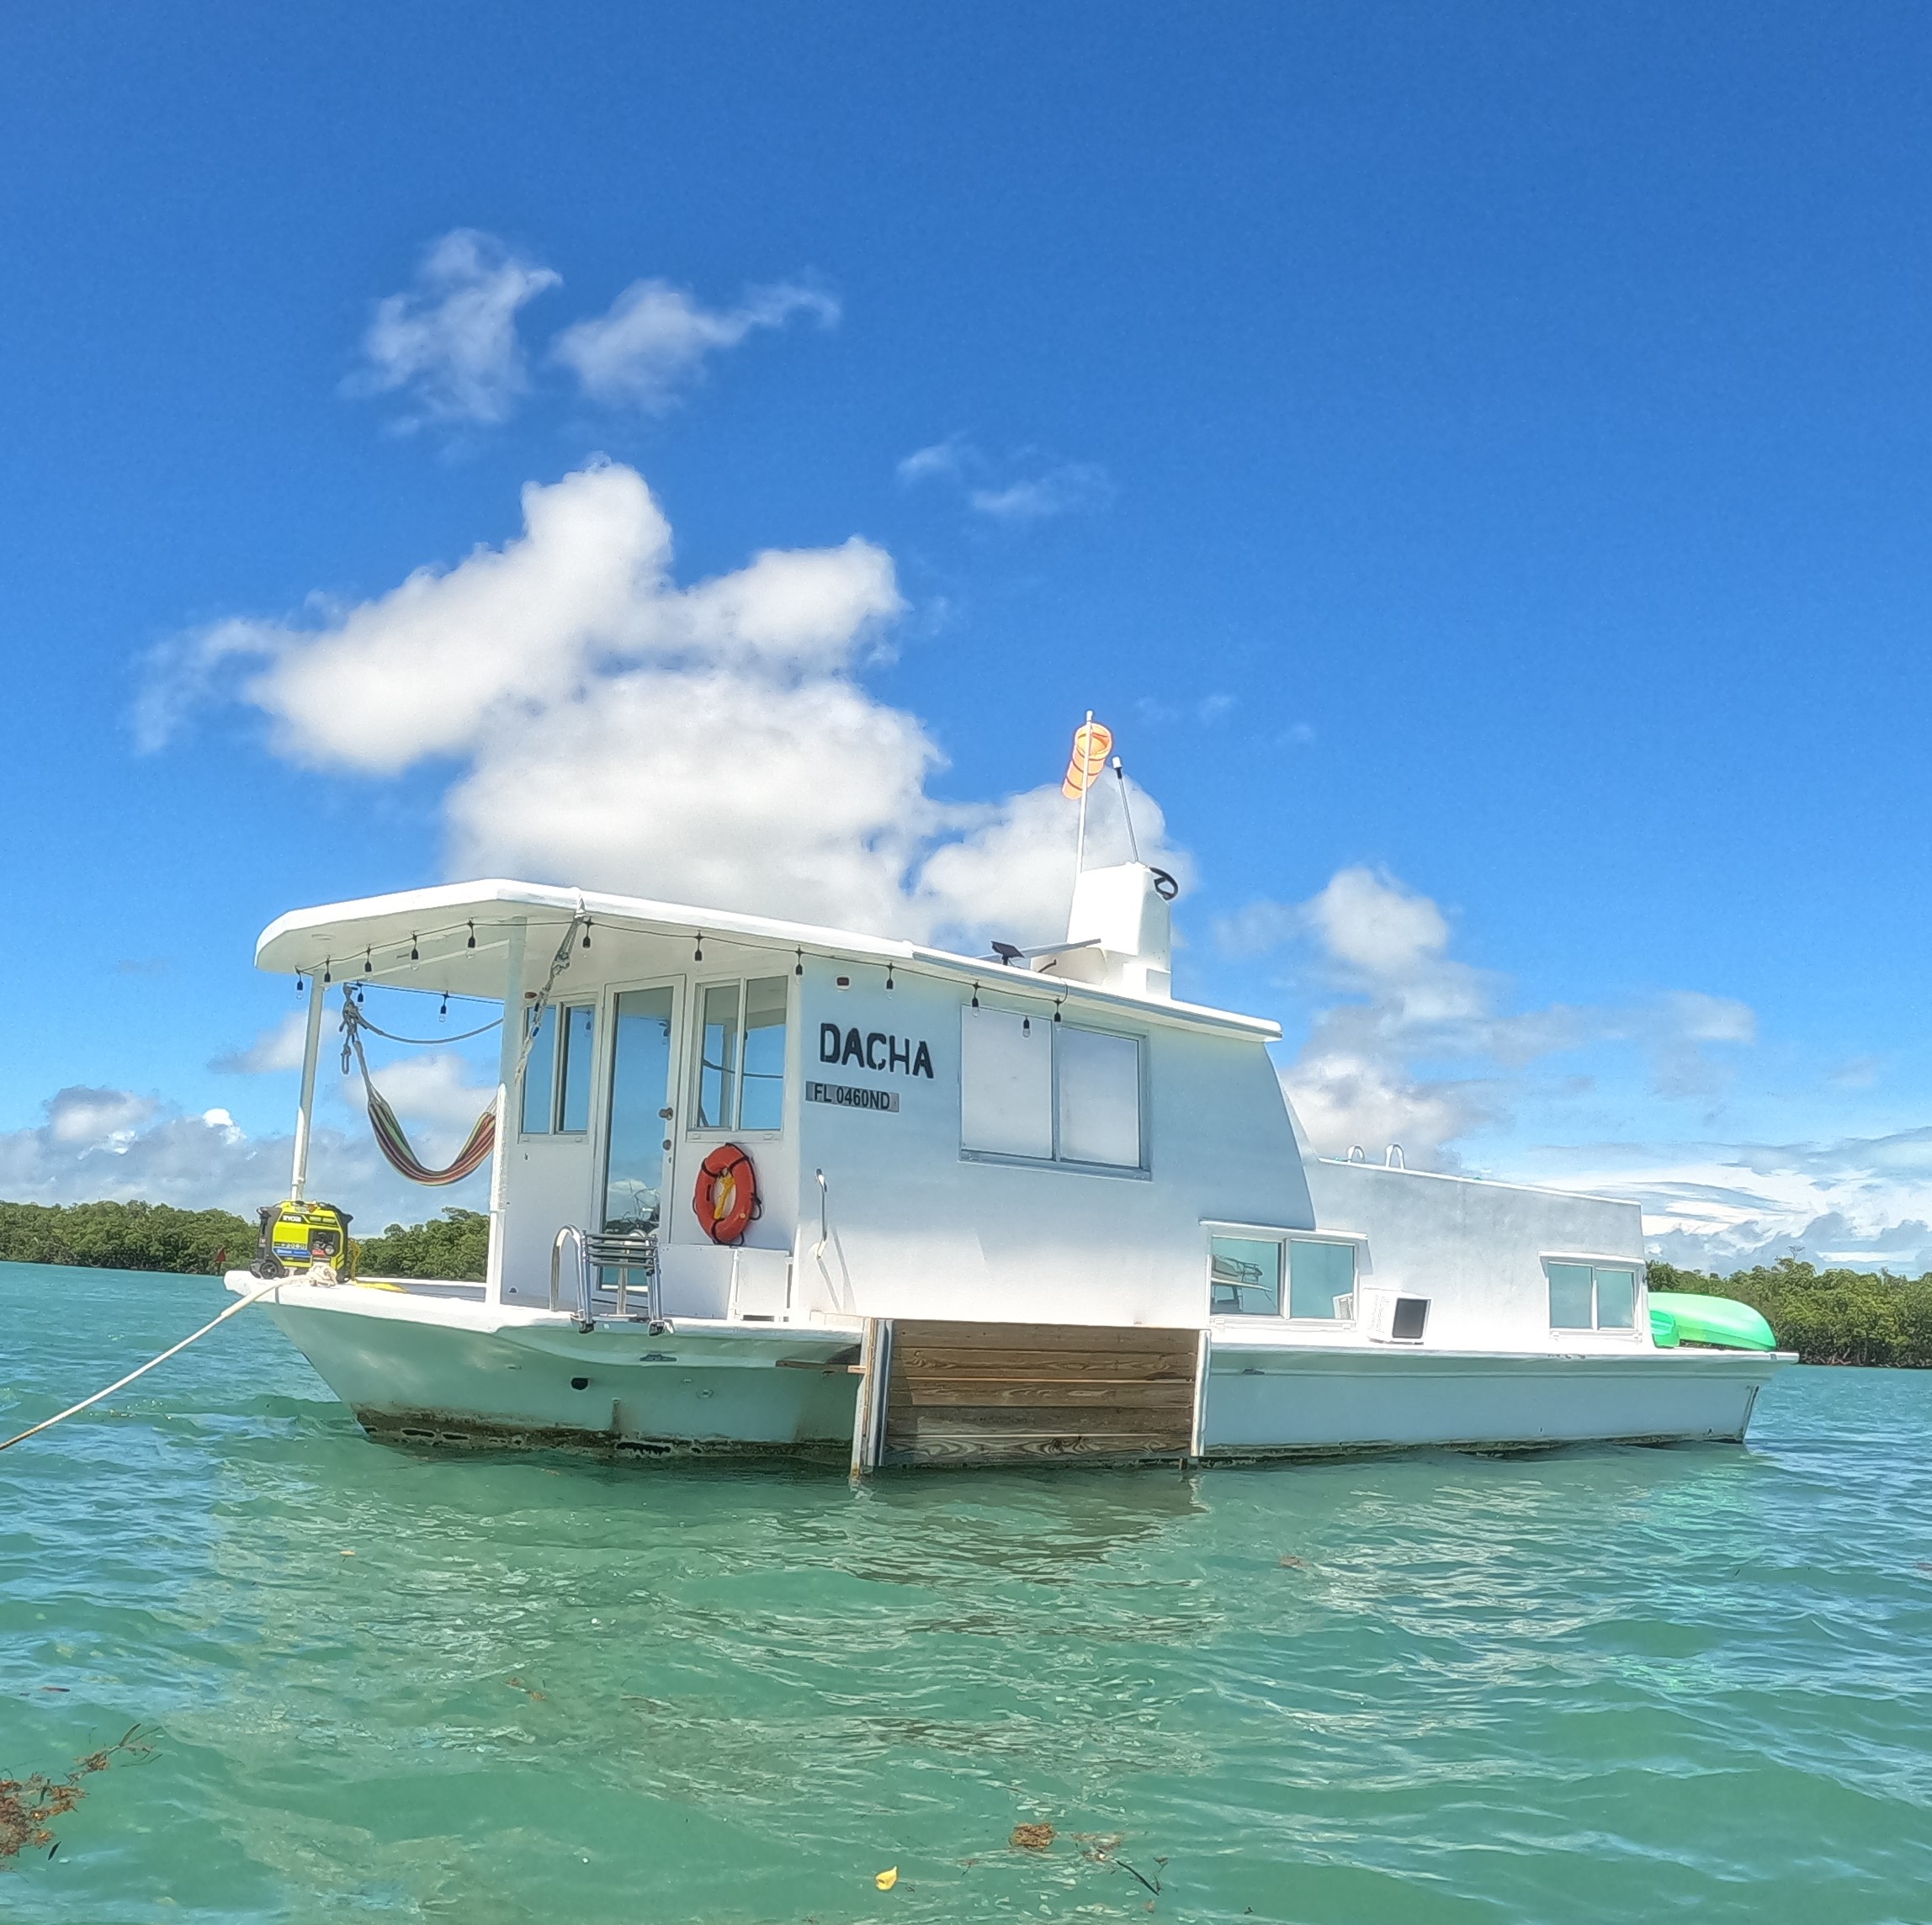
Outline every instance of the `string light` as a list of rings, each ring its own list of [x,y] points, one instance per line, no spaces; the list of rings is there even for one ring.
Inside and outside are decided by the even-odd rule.
[[[323,980],[326,986],[332,982],[332,960],[326,957]]]
[[[412,931],[410,960],[413,962],[420,960],[418,945],[418,938]]]
[[[475,950],[477,946],[475,938],[474,920],[470,920],[467,924],[469,933],[466,947],[470,950]]]
[[[704,959],[702,947],[703,937],[701,930],[697,934],[693,960],[700,962]]]
[[[1053,1021],[1057,1024],[1061,1021],[1060,1005],[1063,999],[1056,1000],[1053,1017]]]
[[[372,973],[372,951],[365,947],[365,960],[363,973],[365,977]]]
[[[443,994],[439,1015],[439,1020],[446,1020],[448,1014],[448,994],[446,990]]]
[[[802,977],[804,973],[803,962],[803,954],[802,947],[796,950],[797,959],[794,968],[794,976]]]
[[[889,991],[892,991],[894,988],[894,971],[893,965],[889,962],[888,972],[884,987]]]
[[[299,995],[303,993],[305,986],[304,979],[301,973],[299,972],[295,983],[295,993]]]
[[[975,1010],[980,1007],[977,990],[977,982],[973,984],[973,992],[970,1006]]]
[[[1022,1035],[1030,1035],[1030,1016],[1022,1017]]]
[[[586,918],[584,924],[584,931],[581,946],[582,949],[587,951],[591,947],[591,931],[592,925],[590,920]]]

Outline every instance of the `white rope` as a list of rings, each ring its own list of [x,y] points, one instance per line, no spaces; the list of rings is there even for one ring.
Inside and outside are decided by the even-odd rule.
[[[284,1278],[269,1284],[238,1300],[197,1331],[103,1390],[0,1444],[0,1450],[7,1450],[95,1405],[192,1344],[226,1320],[281,1287],[289,1279]]]

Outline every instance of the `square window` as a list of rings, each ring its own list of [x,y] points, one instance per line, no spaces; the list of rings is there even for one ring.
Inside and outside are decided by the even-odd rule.
[[[1555,1329],[1589,1330],[1595,1328],[1593,1305],[1593,1271],[1590,1265],[1551,1262],[1547,1265],[1549,1286],[1551,1327]]]
[[[1136,1038],[1061,1025],[1057,1039],[1058,1074],[1059,1156],[1063,1159],[1128,1169],[1142,1167],[1139,1047]]]
[[[1279,1240],[1216,1235],[1210,1238],[1210,1307],[1212,1314],[1244,1314],[1274,1317],[1280,1315],[1282,1246]]]
[[[1290,1288],[1288,1315],[1296,1319],[1338,1320],[1351,1312],[1356,1280],[1356,1250],[1353,1244],[1294,1238],[1289,1244]]]

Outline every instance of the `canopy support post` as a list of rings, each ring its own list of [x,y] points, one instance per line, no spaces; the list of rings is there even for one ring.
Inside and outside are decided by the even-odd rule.
[[[310,971],[310,984],[298,1111],[295,1132],[289,1196],[293,1201],[301,1201],[305,1196],[323,1007],[324,984],[321,977]]]
[[[516,1119],[513,1106],[524,1038],[523,982],[527,922],[521,919],[511,922],[507,931],[506,968],[494,1145],[491,1156],[486,1301],[500,1303],[504,1300],[505,1242],[504,1231],[510,1146]]]

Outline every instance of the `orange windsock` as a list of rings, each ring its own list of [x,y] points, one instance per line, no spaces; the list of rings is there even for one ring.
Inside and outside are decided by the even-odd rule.
[[[1090,719],[1079,727],[1075,734],[1071,756],[1063,783],[1063,795],[1075,799],[1085,793],[1103,769],[1114,742],[1111,729]]]

